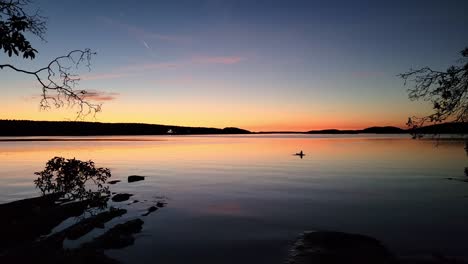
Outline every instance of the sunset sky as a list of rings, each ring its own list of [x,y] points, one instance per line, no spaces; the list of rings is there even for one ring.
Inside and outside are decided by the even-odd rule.
[[[96,117],[99,122],[138,122],[175,125],[221,127],[234,126],[256,131],[277,130],[306,130],[331,128],[352,129],[378,125],[404,126],[408,116],[422,114],[428,110],[427,104],[409,101],[403,82],[397,75],[410,69],[425,66],[443,70],[459,58],[459,51],[468,45],[468,1],[333,1],[217,1],[213,0],[195,1],[37,0],[33,3],[48,19],[47,43],[33,37],[31,41],[39,53],[35,60],[11,59],[1,52],[0,63],[12,63],[24,69],[33,70],[44,66],[48,61],[73,49],[90,48],[99,53],[93,58],[91,71],[82,71],[82,79],[79,88],[97,92],[95,99],[103,102],[103,112]],[[65,109],[39,112],[38,87],[33,78],[12,71],[0,70],[0,119],[62,120],[73,119],[74,113]]]

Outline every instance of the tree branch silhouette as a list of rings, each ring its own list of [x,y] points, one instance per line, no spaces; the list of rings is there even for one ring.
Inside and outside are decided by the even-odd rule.
[[[53,106],[56,108],[67,106],[72,108],[78,107],[76,119],[82,119],[90,114],[94,115],[101,111],[101,104],[96,104],[88,101],[86,97],[87,91],[75,89],[80,80],[79,75],[73,72],[79,68],[82,64],[90,70],[91,57],[96,54],[89,49],[82,50],[73,50],[66,55],[55,58],[46,66],[35,71],[25,70],[11,64],[0,64],[0,70],[5,69],[10,69],[20,73],[33,76],[41,86],[40,109],[47,109]],[[29,32],[45,41],[44,35],[46,31],[46,19],[37,11],[33,14],[29,14],[25,10],[31,2],[30,0],[0,0],[0,49],[10,57],[14,55],[19,57],[21,54],[24,59],[34,59],[38,51],[34,49],[23,34]]]
[[[7,68],[26,74],[31,75],[36,79],[41,86],[42,91],[40,105],[41,109],[47,109],[53,106],[57,108],[65,106],[78,107],[77,115],[77,119],[82,118],[90,114],[95,114],[101,111],[101,104],[94,104],[86,100],[87,91],[83,90],[75,90],[80,78],[71,71],[84,63],[85,67],[90,68],[91,56],[97,54],[89,49],[84,50],[73,50],[66,55],[58,57],[51,61],[47,66],[35,71],[29,71],[21,69],[9,64],[0,64],[0,69]]]
[[[458,61],[460,65],[452,65],[445,71],[439,71],[426,67],[406,72],[398,75],[403,79],[405,85],[409,82],[413,82],[414,86],[408,90],[409,100],[421,100],[432,102],[433,113],[422,117],[416,117],[414,116],[409,118],[407,124],[412,129],[422,126],[427,122],[434,123],[441,123],[445,121],[452,122],[464,122],[468,121],[468,46],[461,52],[462,58]]]

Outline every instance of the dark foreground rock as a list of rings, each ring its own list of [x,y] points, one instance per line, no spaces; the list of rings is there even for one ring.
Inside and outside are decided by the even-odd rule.
[[[458,259],[437,254],[410,256],[397,256],[393,254],[387,249],[376,239],[363,235],[338,232],[319,231],[317,232],[306,232],[301,235],[291,249],[288,259],[285,263],[292,264],[386,264],[467,264],[468,262]]]
[[[294,245],[290,252],[289,258],[287,263],[292,264],[341,264],[345,263],[350,264],[365,264],[369,263],[390,264],[398,263],[395,257],[376,239],[362,235],[337,232],[319,231],[317,232],[307,232],[303,233]]]
[[[44,235],[49,234],[53,228],[68,218],[80,216],[90,205],[90,201],[80,201],[63,204],[60,201],[61,194],[57,193],[34,198],[26,199],[0,205],[0,232],[1,236],[0,241],[0,252],[8,248],[15,247]]]
[[[127,210],[121,209],[111,208],[110,210],[102,212],[94,216],[85,219],[75,224],[56,234],[55,236],[59,236],[63,238],[66,238],[71,240],[75,240],[85,235],[91,231],[95,228],[104,228],[104,224],[117,217],[119,217],[127,213]]]
[[[135,239],[133,234],[140,232],[144,223],[141,219],[134,219],[121,224],[116,225],[102,235],[96,238],[92,241],[83,245],[82,248],[89,249],[117,249],[126,247],[130,245],[134,244]]]
[[[140,232],[142,228],[143,221],[139,219],[135,219],[115,226],[100,236],[76,249],[63,249],[62,243],[57,243],[56,239],[52,237],[35,242],[28,245],[6,253],[7,254],[0,254],[0,263],[16,263],[36,263],[59,264],[67,263],[76,264],[80,263],[93,264],[115,264],[120,262],[108,257],[104,254],[104,250],[111,249],[120,249],[132,245],[135,240],[133,234]]]
[[[52,194],[45,196],[17,201],[0,205],[1,216],[0,221],[0,263],[4,264],[13,263],[38,263],[59,264],[68,263],[75,264],[82,263],[93,264],[118,263],[117,261],[106,256],[103,250],[122,248],[134,243],[133,234],[141,230],[143,222],[138,219],[126,222],[115,226],[101,236],[96,238],[84,246],[74,249],[63,249],[63,243],[64,239],[77,239],[88,233],[95,228],[103,228],[105,223],[126,213],[125,209],[112,208],[108,210],[81,220],[63,230],[48,236],[52,229],[65,220],[71,217],[82,216],[85,211],[95,205],[90,201],[64,202],[60,200],[61,194]]]
[[[124,193],[120,193],[118,194],[117,194],[112,197],[112,201],[116,202],[120,202],[129,200],[130,197],[134,195],[132,194]]]
[[[145,176],[131,175],[132,176],[128,176],[128,181],[129,183],[139,181],[141,181],[145,179]]]

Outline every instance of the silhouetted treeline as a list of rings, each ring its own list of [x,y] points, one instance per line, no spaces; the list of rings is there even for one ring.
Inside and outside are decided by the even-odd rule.
[[[187,127],[163,125],[159,125],[135,123],[110,123],[88,122],[58,121],[37,121],[15,120],[0,120],[0,136],[77,136],[100,135],[165,135],[172,134],[177,135],[200,134],[248,134],[250,131],[232,127],[228,127],[223,129],[199,127]]]
[[[398,134],[409,133],[405,130],[397,127],[388,126],[384,126],[386,127],[371,127],[360,130],[340,130],[336,129],[316,130],[307,132],[307,133],[312,134]]]
[[[331,129],[317,130],[313,130],[305,132],[295,131],[272,132],[257,132],[260,134],[276,133],[289,134],[299,133],[302,134],[363,134],[361,133],[367,134],[365,133],[372,134],[400,134],[409,133],[409,131],[396,127],[386,126],[384,127],[371,127],[359,130],[347,130]]]
[[[421,127],[414,129],[403,129],[396,127],[389,126],[379,127],[371,127],[360,130],[339,130],[335,129],[319,130],[308,131],[307,134],[403,134],[407,133],[412,134],[468,134],[468,123],[444,123],[442,124],[432,125]]]
[[[408,130],[408,131],[413,133],[414,134],[468,134],[468,123],[463,122],[460,122],[456,123],[446,123],[427,126],[421,127],[414,130]]]
[[[389,126],[379,127],[371,127],[360,130],[339,130],[335,129],[319,130],[308,131],[307,134],[406,134],[404,133],[414,134],[468,134],[468,123],[444,123],[442,124],[432,125],[421,127],[414,129],[403,129],[396,127]]]
[[[247,134],[254,133],[247,130],[233,127],[228,127],[223,129],[215,128],[174,126],[166,125],[159,125],[136,123],[110,123],[88,122],[58,121],[38,121],[16,120],[0,120],[0,136],[80,136],[103,135],[166,135],[171,134],[175,135],[206,134]],[[444,123],[422,127],[412,130],[389,126],[381,127],[371,127],[360,130],[341,130],[335,129],[315,130],[304,132],[281,131],[261,132],[255,134],[281,133],[284,134],[292,133],[313,134],[468,134],[468,123]]]

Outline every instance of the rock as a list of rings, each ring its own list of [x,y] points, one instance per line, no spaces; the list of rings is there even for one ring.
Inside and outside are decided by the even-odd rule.
[[[116,202],[120,202],[129,200],[130,197],[134,195],[132,194],[122,193],[118,193],[120,194],[117,194],[112,197],[112,201]]]
[[[132,176],[128,176],[128,181],[129,183],[139,181],[141,181],[145,179],[145,176],[131,175]]]
[[[71,240],[75,240],[79,238],[88,233],[95,228],[104,228],[104,224],[114,218],[119,217],[125,214],[128,211],[124,209],[119,209],[111,208],[110,210],[103,212],[89,218],[87,218],[75,224],[59,233],[63,233],[65,237]]]
[[[287,263],[292,264],[340,264],[344,263],[351,264],[376,263],[383,264],[392,264],[397,263],[396,258],[376,239],[362,235],[356,234],[351,234],[339,232],[320,231],[316,232],[306,232],[301,235],[290,251],[289,258]]]
[[[113,181],[109,181],[106,183],[111,184],[115,184],[121,182],[121,180],[111,180]]]
[[[132,202],[127,204],[127,205],[131,205],[139,202],[139,200],[136,200],[132,201]]]
[[[150,206],[152,207],[148,208],[147,212],[141,216],[146,216],[155,211],[159,208],[155,206]]]
[[[44,196],[33,198],[25,199],[5,204],[0,204],[0,232],[1,236],[0,241],[0,251],[24,243],[29,243],[42,236],[50,233],[52,229],[68,218],[79,216],[85,212],[87,208],[91,205],[89,201],[77,201],[64,204],[56,203],[59,199],[61,194],[50,194]]]
[[[75,264],[84,263],[115,264],[120,263],[104,254],[104,249],[118,249],[133,244],[135,239],[133,234],[141,231],[143,223],[139,218],[115,226],[102,235],[75,249],[63,249],[63,239],[76,239],[86,234],[94,228],[101,228],[109,221],[126,213],[126,210],[113,208],[88,218],[82,219],[78,222],[63,230],[47,236],[54,228],[68,218],[81,216],[88,209],[93,206],[94,201],[79,201],[64,203],[57,203],[61,198],[61,194],[53,194],[40,197],[22,200],[0,205],[0,211],[2,215],[0,219],[0,263],[37,263],[60,264],[64,263]],[[122,194],[127,197],[132,194]]]
[[[452,258],[453,257],[448,257],[435,253],[436,254],[427,255],[405,256],[399,258],[399,264],[466,264],[467,262],[460,259]]]
[[[158,208],[162,208],[165,207],[166,203],[159,201],[156,203],[156,205]]]
[[[92,241],[83,245],[82,248],[87,249],[100,249],[98,250],[107,249],[120,249],[128,246],[133,244],[135,239],[133,234],[140,232],[142,228],[144,222],[140,219],[135,219],[126,222],[122,224],[118,224],[106,232],[102,235],[96,238]]]

